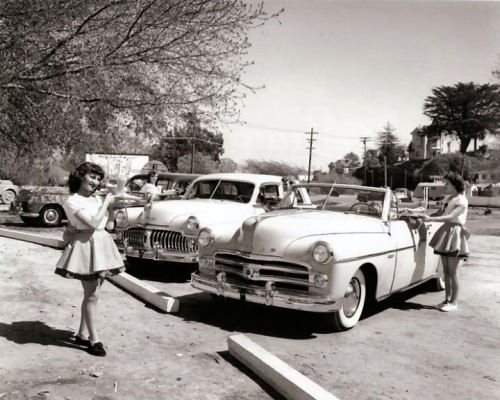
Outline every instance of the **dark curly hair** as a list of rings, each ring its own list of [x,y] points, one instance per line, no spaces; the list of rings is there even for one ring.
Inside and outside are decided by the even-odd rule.
[[[458,193],[464,193],[465,189],[465,183],[461,175],[458,174],[454,172],[448,172],[448,173],[444,175],[444,179],[448,180],[455,188],[456,189]]]
[[[97,174],[101,178],[101,182],[104,178],[105,174],[101,166],[94,163],[88,162],[84,162],[77,167],[74,171],[70,173],[68,181],[69,189],[71,193],[76,193],[79,189],[82,181],[85,175],[91,173]],[[95,189],[97,190],[100,188],[98,187]]]
[[[154,170],[150,170],[148,173],[147,180],[149,184],[151,181],[151,179],[154,175],[154,177],[158,177],[158,173]]]

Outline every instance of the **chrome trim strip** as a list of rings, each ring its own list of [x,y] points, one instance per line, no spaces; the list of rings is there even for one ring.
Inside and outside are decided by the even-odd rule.
[[[344,263],[349,262],[356,261],[372,257],[381,256],[387,254],[394,253],[410,249],[415,249],[415,246],[411,245],[413,246],[408,246],[403,248],[391,250],[386,251],[378,253],[373,253],[366,255],[348,258],[337,260],[334,259],[334,263]]]

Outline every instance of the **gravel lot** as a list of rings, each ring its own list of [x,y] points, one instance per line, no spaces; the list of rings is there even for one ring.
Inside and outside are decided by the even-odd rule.
[[[474,227],[499,235],[497,219],[471,211],[469,228],[475,233],[471,241],[472,257],[464,267],[461,276],[462,288],[460,308],[457,313],[442,313],[428,307],[442,300],[442,293],[428,291],[425,285],[389,299],[368,310],[356,328],[347,332],[333,333],[325,328],[321,316],[236,302],[213,302],[210,296],[196,291],[187,282],[190,271],[181,266],[171,266],[162,270],[149,265],[138,275],[170,295],[180,297],[181,307],[179,314],[164,314],[106,282],[100,304],[99,323],[101,337],[108,349],[108,357],[98,359],[72,344],[71,335],[78,326],[81,289],[78,282],[62,279],[52,273],[60,250],[0,237],[0,302],[2,309],[0,324],[0,399],[242,399],[280,399],[279,395],[230,356],[227,351],[227,337],[241,331],[341,399],[500,399],[499,335],[500,327],[500,236],[481,236]],[[26,230],[20,223],[0,212],[1,227]],[[60,229],[29,228],[50,236],[60,234]]]

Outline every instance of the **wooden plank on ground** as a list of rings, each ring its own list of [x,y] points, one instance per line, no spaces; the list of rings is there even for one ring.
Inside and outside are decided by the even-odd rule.
[[[228,339],[228,346],[230,354],[246,366],[280,393],[287,399],[292,400],[339,400],[334,395],[327,391],[304,375],[299,372],[243,334],[232,335]]]
[[[0,228],[0,236],[2,236],[18,240],[21,240],[34,243],[52,247],[60,249],[64,248],[64,241],[57,238],[51,237],[44,237],[34,233],[21,232],[16,230],[12,230]]]
[[[131,275],[124,272],[116,276],[108,277],[108,279],[131,292],[145,301],[168,313],[174,313],[179,311],[179,300],[167,295],[155,287],[134,277]]]

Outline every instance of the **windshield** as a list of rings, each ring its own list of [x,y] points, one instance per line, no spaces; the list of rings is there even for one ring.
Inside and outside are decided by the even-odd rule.
[[[346,213],[361,214],[381,217],[382,214],[385,192],[363,187],[356,188],[350,187],[345,187],[333,185],[329,186],[321,185],[296,185],[290,190],[279,204],[277,208],[282,209],[296,208],[300,209],[305,208],[312,208],[331,211],[336,211]]]
[[[189,189],[189,191],[186,196],[186,199],[211,199],[226,200],[244,203],[248,203],[252,196],[255,185],[251,183],[234,181],[218,180],[201,180],[194,183]]]

